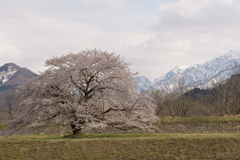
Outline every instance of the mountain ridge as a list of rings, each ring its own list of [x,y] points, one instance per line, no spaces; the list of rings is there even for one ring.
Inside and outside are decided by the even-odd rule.
[[[234,67],[239,66],[240,62],[240,50],[232,51],[232,50],[223,55],[201,64],[195,64],[191,66],[178,66],[168,72],[162,76],[160,77],[155,79],[154,82],[151,82],[151,86],[150,84],[148,89],[147,86],[142,86],[142,88],[146,88],[146,90],[151,89],[162,89],[168,91],[172,91],[174,88],[176,81],[180,79],[181,78],[185,78],[186,80],[186,86],[188,86],[192,88],[198,87],[202,89],[211,87],[212,83],[217,81],[221,79],[221,80],[225,80],[230,77],[233,73]],[[144,83],[143,81],[142,84]]]
[[[3,86],[7,86],[22,85],[27,82],[30,78],[33,78],[37,76],[38,75],[26,68],[22,68],[14,63],[7,63],[0,67],[0,87]]]

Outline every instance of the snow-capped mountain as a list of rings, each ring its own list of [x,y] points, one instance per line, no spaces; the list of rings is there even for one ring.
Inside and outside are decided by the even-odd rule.
[[[195,87],[204,88],[208,88],[212,87],[212,82],[216,82],[223,81],[230,77],[233,74],[240,73],[240,66],[239,68],[240,60],[240,50],[236,51],[231,51],[221,56],[202,64],[196,64],[192,66],[181,66],[175,67],[175,68],[159,78],[155,79],[155,80],[149,88],[147,88],[150,85],[144,86],[141,87],[143,88],[149,89],[152,88],[169,90],[173,90],[176,85],[180,79],[184,79],[184,85],[189,87],[191,88]]]
[[[17,65],[13,63],[8,63],[0,67],[0,92],[2,87],[3,88],[7,86],[12,86],[21,85],[25,83],[30,79],[28,78],[33,78],[37,76],[37,75],[26,68],[22,68]]]
[[[8,63],[0,67],[0,109],[5,106],[9,104],[6,103],[6,95],[11,92],[11,89],[14,89],[15,86],[20,86],[26,83],[28,80],[37,76],[38,75],[34,73],[26,68],[22,68],[17,65],[13,63]]]
[[[148,90],[150,87],[151,89],[152,83],[147,77],[143,76],[135,76],[134,79],[135,77],[135,82],[137,85],[137,90],[140,94],[142,91]]]
[[[20,67],[12,63],[8,63],[8,64],[3,65],[5,66],[0,67],[0,86],[4,85],[7,81],[9,81],[10,78],[17,72]]]
[[[176,67],[172,70],[171,70],[166,74],[162,76],[159,78],[155,79],[155,81],[153,82],[151,87],[149,88],[153,88],[162,89],[168,90],[169,86],[169,80],[174,79],[176,78],[174,77],[179,77],[179,75],[183,74],[185,71],[189,66],[178,66]]]

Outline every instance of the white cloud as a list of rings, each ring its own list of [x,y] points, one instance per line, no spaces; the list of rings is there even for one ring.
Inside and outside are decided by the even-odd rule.
[[[87,20],[82,19],[81,15],[75,19],[74,15],[70,15],[72,18],[57,15],[53,14],[39,13],[37,8],[35,11],[29,10],[27,9],[31,6],[36,7],[35,4],[27,3],[29,6],[24,6],[19,6],[18,10],[23,10],[23,12],[13,12],[10,18],[8,18],[10,14],[5,14],[5,15],[0,22],[1,29],[0,34],[3,40],[9,42],[5,46],[1,45],[0,55],[6,57],[0,59],[1,64],[7,63],[10,60],[22,66],[26,66],[36,72],[40,70],[44,70],[43,64],[45,60],[53,56],[60,56],[69,52],[77,52],[86,49],[92,49],[97,48],[111,52],[122,53],[120,54],[128,56],[129,43],[139,43],[146,40],[150,37],[143,33],[120,30],[109,30],[108,28],[104,28],[101,24],[92,23]],[[43,3],[42,6],[49,6],[51,11],[51,4]],[[59,10],[62,6],[60,5],[52,9]],[[118,23],[112,26],[118,28]],[[10,53],[9,56],[4,56],[5,53]],[[115,22],[113,20],[107,23]],[[88,18],[89,14],[84,17]],[[71,13],[71,11],[67,11],[67,13]],[[79,12],[73,12],[80,14]]]
[[[159,8],[159,12],[160,14],[164,12],[175,12],[179,13],[182,17],[182,18],[186,19],[191,18],[195,18],[199,12],[200,12],[208,7],[218,5],[227,6],[225,5],[232,6],[234,0],[180,0],[179,2],[175,3],[162,4]]]
[[[155,70],[156,75],[161,75],[178,65],[192,65],[197,63],[201,63],[221,55],[231,50],[238,50],[240,41],[239,37],[240,33],[239,26],[240,28],[240,2],[236,0],[181,0],[175,3],[160,4],[158,11],[158,15],[154,15],[144,22],[144,26],[152,31],[153,35],[146,41],[130,46],[134,49],[145,50],[145,52],[150,52],[155,53],[155,56],[160,54],[159,67],[164,69]],[[167,64],[163,62],[167,60]]]
[[[100,0],[102,1],[96,0],[79,0],[82,2],[93,4],[101,5],[114,6],[121,6],[125,4],[126,3],[125,0],[113,0],[115,1],[109,0]]]
[[[0,58],[5,60],[13,57],[18,57],[19,59],[21,55],[20,54],[20,50],[16,47],[10,44],[6,44],[5,42],[5,44],[0,42],[0,53],[5,53],[3,54],[5,55]]]

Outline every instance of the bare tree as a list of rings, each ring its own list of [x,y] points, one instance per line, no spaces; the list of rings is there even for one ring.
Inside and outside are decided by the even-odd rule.
[[[159,116],[161,114],[165,107],[164,103],[164,99],[165,97],[168,93],[163,89],[162,90],[158,89],[152,89],[146,92],[150,97],[152,97],[157,106],[156,114]]]
[[[218,83],[214,88],[210,90],[207,96],[205,96],[205,100],[213,107],[218,114],[219,116],[230,115],[235,115],[240,113],[240,79],[239,75],[234,75],[223,83]]]
[[[21,103],[23,110],[20,115],[8,123],[9,127],[9,133],[13,133],[18,129],[19,123],[21,126],[34,127],[44,125],[50,120],[54,122],[59,123],[66,120],[70,122],[73,134],[81,134],[84,126],[98,128],[100,129],[108,125],[123,130],[127,130],[135,128],[151,131],[151,123],[145,122],[154,122],[156,118],[155,113],[156,106],[153,102],[152,98],[144,94],[138,95],[135,90],[136,88],[133,77],[136,73],[131,73],[129,67],[129,63],[125,62],[123,58],[118,55],[101,51],[102,50],[86,50],[76,54],[71,53],[61,57],[54,57],[46,61],[46,66],[50,67],[46,71],[36,78],[23,86],[21,94]]]
[[[14,88],[4,91],[3,95],[4,97],[3,96],[5,103],[5,105],[4,105],[6,112],[9,116],[11,116],[15,113],[13,112],[16,112],[18,108],[17,109],[17,104],[18,98],[16,94],[16,90]]]
[[[193,102],[191,98],[184,95],[185,94],[179,95],[176,93],[171,93],[165,97],[165,101],[164,104],[166,109],[172,117],[187,117],[187,115]]]
[[[178,116],[181,117],[186,117],[189,111],[191,105],[193,101],[192,101],[191,97],[187,97],[184,93],[189,90],[188,89],[187,84],[187,80],[185,76],[181,76],[183,77],[179,77],[175,80],[173,90],[169,92],[169,94],[165,96],[165,100],[164,104],[166,109],[172,117]]]
[[[0,108],[2,116],[2,119],[12,119],[12,117],[14,114],[18,114],[18,112],[20,108],[18,106],[18,97],[16,93],[18,90],[16,88],[13,88],[6,90],[2,92],[1,97],[1,101],[2,99],[1,104],[2,104]]]
[[[0,106],[0,123],[4,120],[6,115],[1,105]]]

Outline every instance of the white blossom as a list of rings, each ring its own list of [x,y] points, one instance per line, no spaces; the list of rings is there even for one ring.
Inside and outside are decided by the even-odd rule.
[[[86,50],[76,54],[71,53],[61,57],[54,57],[46,61],[46,64],[49,68],[35,79],[30,81],[22,87],[21,100],[22,112],[13,120],[8,123],[11,128],[15,131],[13,128],[20,124],[28,125],[29,128],[40,124],[45,126],[45,122],[51,120],[56,123],[69,121],[71,125],[74,134],[81,133],[82,128],[87,125],[88,128],[97,128],[100,130],[109,125],[120,130],[127,130],[137,128],[147,131],[152,131],[152,123],[154,123],[156,118],[155,113],[156,106],[148,95],[143,94],[139,95],[135,90],[136,86],[132,77],[138,73],[131,73],[129,67],[131,64],[124,61],[124,59],[118,55],[101,51],[102,50]]]

